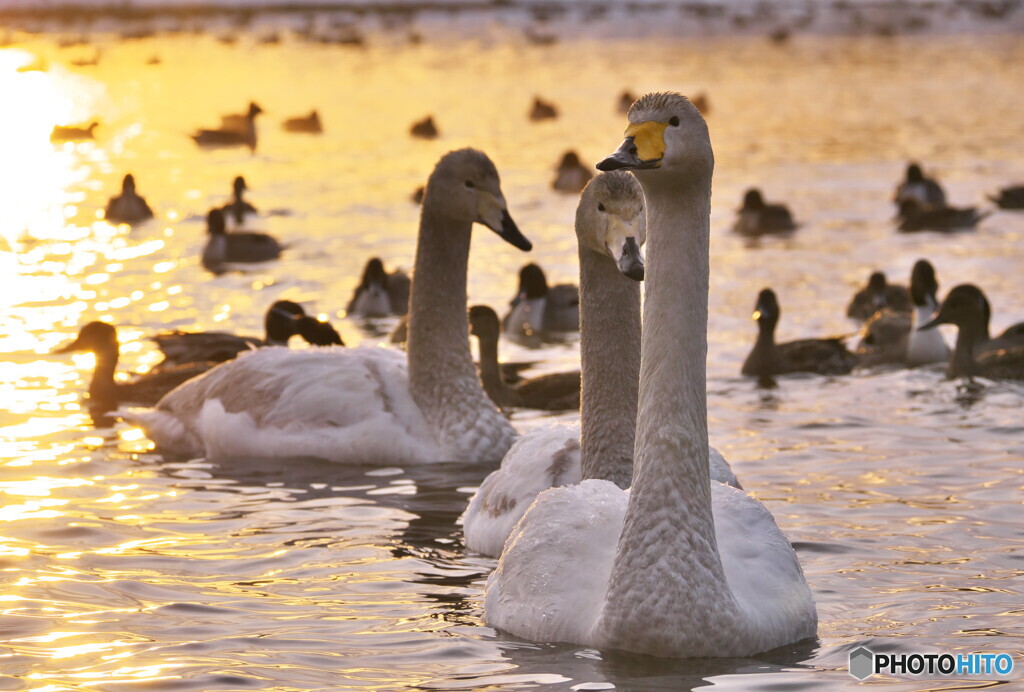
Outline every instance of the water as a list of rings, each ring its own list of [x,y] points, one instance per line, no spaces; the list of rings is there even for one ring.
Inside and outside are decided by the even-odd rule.
[[[940,368],[859,373],[847,378],[790,377],[768,392],[737,375],[755,332],[750,315],[758,289],[773,285],[783,306],[780,338],[852,331],[844,303],[874,267],[904,282],[918,256],[932,259],[944,289],[971,280],[987,290],[998,329],[1024,318],[1020,276],[1024,215],[995,212],[973,234],[897,236],[889,196],[909,157],[938,173],[955,205],[984,204],[984,193],[1024,179],[1024,144],[1019,115],[1024,43],[987,25],[977,32],[896,36],[799,34],[779,46],[758,31],[681,40],[672,36],[680,15],[668,10],[629,17],[559,17],[540,25],[561,40],[539,47],[523,38],[536,19],[512,11],[483,18],[428,14],[392,25],[366,18],[363,49],[305,43],[285,29],[305,25],[301,15],[236,29],[230,22],[129,41],[99,26],[82,46],[60,47],[85,29],[73,26],[11,36],[15,44],[0,52],[0,216],[2,400],[0,443],[0,690],[42,690],[583,689],[834,689],[850,685],[846,655],[859,644],[904,651],[1015,652],[1020,671],[1024,387],[991,382],[975,393],[943,379]],[[90,356],[47,356],[89,319],[103,318],[120,325],[123,373],[147,368],[160,359],[143,336],[165,328],[223,328],[258,334],[264,308],[278,297],[297,300],[335,321],[350,345],[391,324],[359,325],[341,313],[367,256],[380,253],[389,265],[411,266],[418,210],[408,199],[443,151],[470,144],[488,152],[499,167],[512,214],[536,247],[528,257],[478,228],[470,265],[470,300],[500,307],[514,292],[517,267],[531,258],[559,281],[575,275],[574,198],[550,192],[551,169],[567,147],[591,162],[617,147],[625,123],[614,104],[623,88],[707,92],[717,161],[714,193],[709,381],[710,434],[749,490],[766,502],[797,549],[820,611],[819,639],[749,660],[664,661],[513,640],[483,625],[480,593],[494,561],[464,553],[457,517],[488,468],[443,466],[420,470],[351,468],[316,462],[164,462],[136,427],[93,428],[79,401],[89,378]],[[263,216],[253,225],[293,244],[282,260],[252,272],[211,277],[198,265],[207,208],[224,202],[235,174],[245,174]],[[791,205],[802,226],[792,238],[750,246],[727,231],[742,191],[752,183]],[[259,151],[199,151],[185,135],[256,99],[264,108]],[[133,172],[158,219],[132,230],[96,220],[124,173]],[[540,358],[545,371],[575,363],[575,340],[534,351],[502,342],[507,359]],[[96,144],[51,146],[50,128],[95,117],[101,121]],[[319,107],[327,133],[318,139],[284,134],[278,122]],[[560,119],[533,125],[525,116],[535,93],[558,103]],[[436,143],[411,140],[407,127],[432,112],[443,134]],[[964,683],[882,680],[896,689],[953,688]],[[536,413],[514,418],[522,430],[549,420]],[[48,72],[16,72],[35,58]],[[283,35],[277,46],[258,41],[275,30]],[[98,66],[70,66],[99,53]]]

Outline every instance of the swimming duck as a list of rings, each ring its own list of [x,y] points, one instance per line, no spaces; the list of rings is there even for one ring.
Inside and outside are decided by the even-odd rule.
[[[558,191],[573,193],[581,192],[593,175],[581,162],[576,152],[572,150],[565,152],[556,170],[556,177],[552,183],[552,188]]]
[[[222,212],[226,215],[232,217],[237,225],[241,225],[244,221],[245,215],[250,214],[256,215],[257,211],[253,205],[243,199],[243,193],[249,189],[245,180],[242,176],[237,176],[234,180],[232,186],[233,190],[232,201],[221,207]]]
[[[203,266],[212,271],[220,271],[227,263],[251,263],[269,261],[279,258],[283,249],[282,245],[270,235],[254,232],[227,232],[223,212],[219,209],[212,209],[207,216],[209,238],[203,252],[202,259]]]
[[[743,235],[753,236],[767,234],[788,232],[793,230],[797,227],[789,210],[785,205],[765,202],[759,189],[750,187],[745,194],[742,207],[738,210],[738,214],[734,227],[734,231]]]
[[[245,133],[248,127],[249,113],[259,114],[264,112],[262,108],[254,102],[250,102],[247,111],[243,113],[230,114],[221,116],[221,120],[220,129],[233,131],[241,133]]]
[[[537,496],[510,536],[483,595],[486,624],[522,638],[666,657],[744,657],[816,636],[816,607],[794,551],[765,506],[740,490],[709,480],[706,375],[710,218],[713,156],[706,124],[695,107],[679,94],[648,94],[631,106],[625,142],[597,167],[601,170],[629,168],[643,185],[648,213],[648,250],[632,483],[628,493],[611,481],[593,479],[547,490]]]
[[[538,97],[535,97],[529,115],[530,120],[537,121],[548,119],[555,119],[558,115],[558,110],[554,104],[544,101]]]
[[[934,179],[924,176],[920,165],[912,162],[907,167],[905,180],[897,186],[894,196],[894,201],[900,209],[905,201],[912,200],[925,210],[942,208],[946,206],[946,195],[942,188]]]
[[[318,134],[323,132],[322,124],[319,116],[317,110],[312,110],[308,116],[295,117],[287,119],[283,122],[282,127],[285,131],[295,133]]]
[[[248,113],[244,117],[243,127],[239,128],[233,126],[216,129],[201,129],[191,136],[199,146],[214,147],[247,146],[252,150],[256,150],[257,138],[255,123],[255,117],[264,111],[256,104],[251,102]]]
[[[281,300],[271,305],[264,317],[265,338],[242,336],[220,331],[189,332],[175,331],[156,335],[150,338],[164,354],[164,363],[175,364],[194,362],[223,362],[235,358],[239,353],[265,346],[286,346],[291,336],[298,333],[297,319],[306,315],[303,307],[291,301]],[[331,345],[334,340],[314,341],[306,340],[313,345]]]
[[[498,342],[501,329],[497,314],[489,306],[477,305],[469,310],[470,334],[479,338],[479,365],[482,384],[489,397],[500,408],[524,408],[553,411],[578,410],[580,405],[580,370],[548,374],[523,380],[513,385],[506,383],[498,359]]]
[[[828,375],[848,374],[857,363],[856,357],[846,349],[840,338],[816,339],[802,339],[776,345],[774,334],[781,312],[775,293],[770,289],[764,289],[759,294],[753,317],[758,323],[759,335],[755,345],[742,366],[741,373],[748,376],[769,377],[788,373],[807,372]]]
[[[74,341],[54,351],[56,354],[83,351],[95,353],[95,367],[88,391],[89,407],[94,414],[112,411],[122,403],[155,404],[163,396],[184,382],[213,367],[214,363],[190,363],[157,369],[147,373],[138,375],[128,382],[115,382],[114,375],[119,357],[119,345],[115,327],[107,323],[95,321],[84,325]]]
[[[407,313],[411,283],[409,277],[398,268],[390,273],[385,271],[382,260],[376,257],[370,259],[365,266],[360,284],[357,286],[347,307],[347,314],[363,317],[380,317],[392,315],[403,315]]]
[[[128,174],[123,178],[121,194],[110,199],[105,211],[105,218],[112,223],[123,223],[132,224],[144,221],[153,217],[153,212],[143,197],[139,196],[136,192],[134,176]]]
[[[988,212],[978,213],[975,207],[965,208],[943,207],[925,207],[915,199],[905,199],[900,204],[898,231],[907,232],[930,231],[951,231],[971,229],[981,220],[987,216]]]
[[[94,139],[94,130],[100,124],[94,121],[85,127],[73,126],[54,126],[50,138],[51,142],[75,141],[90,140]]]
[[[494,163],[484,153],[466,148],[443,155],[428,180],[420,224],[410,308],[408,352],[378,347],[303,349],[267,348],[245,353],[169,394],[152,410],[125,414],[141,424],[161,450],[170,454],[201,455],[210,460],[228,457],[309,457],[350,464],[398,465],[447,461],[497,463],[518,434],[483,392],[470,354],[466,299],[467,273],[472,224],[483,223],[520,250],[532,249],[509,216]]]
[[[1004,188],[1000,191],[998,196],[990,195],[989,199],[1002,209],[1013,210],[1024,209],[1024,185],[1020,185]]]
[[[897,313],[909,313],[911,309],[910,295],[905,287],[888,283],[885,274],[880,271],[875,271],[870,275],[868,284],[857,292],[849,304],[847,310],[847,317],[863,321],[872,316],[877,311],[888,308]]]
[[[961,284],[952,289],[931,321],[919,326],[918,330],[930,330],[940,324],[955,324],[958,328],[958,336],[953,355],[949,362],[947,376],[951,378],[981,376],[997,379],[1024,379],[1024,323],[1012,326],[996,339],[991,339],[989,334],[990,304],[981,289],[971,284]]]
[[[538,265],[531,263],[521,268],[519,276],[519,286],[516,296],[510,303],[511,310],[503,317],[503,329],[507,334],[531,336],[551,332],[564,332],[579,331],[579,288],[571,284],[560,284],[549,288],[543,271]]]
[[[427,116],[426,118],[413,124],[410,129],[410,134],[414,137],[425,139],[436,139],[439,135],[439,131],[433,120],[432,116]]]

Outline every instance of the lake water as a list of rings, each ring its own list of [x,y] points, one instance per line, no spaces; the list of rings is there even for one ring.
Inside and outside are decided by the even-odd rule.
[[[1024,318],[1024,215],[996,211],[970,233],[896,235],[890,195],[910,157],[942,179],[954,205],[985,205],[985,194],[1024,180],[1024,40],[991,20],[970,31],[884,31],[873,23],[852,35],[798,31],[782,42],[769,40],[772,20],[753,25],[710,16],[708,25],[670,8],[640,13],[604,12],[385,15],[355,20],[363,47],[320,44],[297,37],[311,25],[304,14],[239,25],[230,19],[184,19],[150,36],[126,39],[118,23],[38,24],[34,33],[9,32],[0,56],[0,383],[0,690],[521,690],[678,690],[706,686],[734,690],[838,689],[855,683],[846,671],[848,652],[861,644],[898,651],[1013,652],[1021,672],[1024,463],[1024,385],[987,382],[976,392],[944,379],[941,368],[860,372],[845,378],[789,377],[768,391],[737,375],[756,332],[750,316],[758,289],[774,286],[783,308],[780,339],[851,332],[844,303],[873,268],[905,283],[917,257],[932,259],[944,292],[959,282],[975,282],[988,292],[997,329]],[[369,469],[312,462],[164,462],[137,427],[93,428],[81,404],[91,358],[46,355],[88,320],[103,318],[120,326],[123,372],[143,370],[160,359],[144,336],[168,328],[225,328],[257,335],[265,307],[278,298],[294,299],[336,322],[349,345],[374,338],[392,323],[365,325],[342,316],[365,259],[377,253],[390,265],[411,266],[419,209],[408,199],[443,152],[466,145],[486,150],[499,167],[511,213],[536,249],[528,256],[478,230],[470,262],[470,300],[502,307],[513,294],[519,265],[537,260],[555,281],[575,278],[574,196],[550,191],[553,165],[571,147],[590,163],[617,148],[625,122],[615,103],[625,89],[707,93],[717,163],[714,188],[709,383],[710,434],[748,489],[766,503],[796,548],[819,607],[819,639],[754,659],[669,661],[517,641],[482,624],[482,586],[495,561],[465,553],[457,518],[488,468]],[[244,174],[263,216],[251,225],[292,243],[282,260],[245,274],[208,275],[199,264],[208,208],[224,202],[234,175]],[[751,245],[728,231],[744,189],[752,185],[791,205],[802,227],[791,237]],[[187,135],[254,100],[262,105],[259,150],[199,151]],[[97,216],[130,171],[158,217],[136,228],[110,226]],[[540,359],[540,371],[572,367],[579,351],[571,340],[535,351],[503,341],[503,357]],[[51,145],[51,127],[99,119],[96,143]],[[278,123],[316,107],[326,127],[320,138],[283,133]],[[535,94],[557,103],[559,119],[535,124],[525,117]],[[875,680],[894,689],[964,689],[965,681]],[[443,136],[429,143],[407,137],[408,126],[433,113]],[[550,419],[526,412],[513,418],[522,430]],[[314,33],[352,32],[321,17]],[[47,71],[17,71],[33,61]]]

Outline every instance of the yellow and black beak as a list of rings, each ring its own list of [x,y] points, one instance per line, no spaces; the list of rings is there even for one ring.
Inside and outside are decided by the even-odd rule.
[[[602,171],[609,171],[623,169],[646,170],[660,167],[665,151],[664,133],[668,123],[653,121],[646,121],[639,123],[632,124],[625,130],[625,138],[621,145],[613,154],[597,164],[597,168]]]

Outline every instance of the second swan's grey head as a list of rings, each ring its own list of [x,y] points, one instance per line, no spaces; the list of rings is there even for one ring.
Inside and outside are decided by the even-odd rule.
[[[640,185],[632,174],[622,171],[614,171],[601,174],[592,179],[582,192],[576,215],[576,231],[580,245],[610,257],[625,276],[638,281],[644,279],[644,261],[640,250],[646,240],[646,219],[644,211],[644,195]]]
[[[650,175],[646,171],[661,169],[701,176],[711,176],[714,160],[706,123],[699,111],[686,97],[676,93],[652,93],[642,97],[631,106],[628,115],[629,124],[625,132],[625,138],[617,151],[596,166],[605,171],[624,169],[637,171],[643,181]]]
[[[532,244],[523,236],[510,216],[501,188],[497,169],[487,155],[479,151],[467,148],[450,152],[440,159],[429,179],[425,190],[423,204],[424,210],[431,209],[450,217],[485,225],[511,244],[525,251],[532,249]]]

